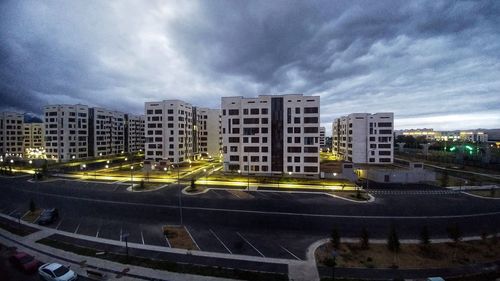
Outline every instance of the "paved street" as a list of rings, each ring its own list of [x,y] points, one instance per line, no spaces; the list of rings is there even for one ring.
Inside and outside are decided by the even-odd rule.
[[[315,241],[328,236],[334,224],[344,237],[357,237],[362,227],[366,226],[372,238],[385,238],[390,225],[396,225],[401,238],[415,238],[423,225],[428,225],[433,237],[446,237],[445,228],[452,223],[458,223],[465,235],[477,235],[483,231],[492,232],[496,221],[500,220],[500,201],[486,200],[440,189],[421,191],[414,189],[410,191],[378,190],[373,193],[377,200],[371,203],[355,203],[321,194],[305,194],[278,192],[212,190],[204,194],[193,196],[182,195],[182,205],[183,223],[195,242],[202,251],[291,259],[304,259],[307,247]],[[0,185],[2,195],[0,199],[0,212],[10,215],[16,212],[26,213],[31,197],[39,207],[58,207],[62,217],[50,227],[67,232],[120,241],[122,233],[130,233],[129,242],[169,247],[171,243],[163,236],[161,227],[166,224],[180,224],[179,188],[173,185],[154,192],[132,193],[126,191],[123,185],[68,181],[62,180],[44,183],[29,183],[26,178],[9,179],[1,178]]]

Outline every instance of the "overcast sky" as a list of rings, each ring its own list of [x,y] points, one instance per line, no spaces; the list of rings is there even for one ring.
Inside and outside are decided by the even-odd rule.
[[[42,105],[53,103],[81,103],[141,114],[146,100],[181,99],[198,106],[219,107],[221,96],[298,93],[321,96],[321,120],[330,132],[332,119],[348,113],[394,111],[396,128],[433,127],[437,129],[500,128],[500,1],[294,1],[241,1],[237,0],[223,1],[31,1],[0,1],[0,109],[40,114]]]

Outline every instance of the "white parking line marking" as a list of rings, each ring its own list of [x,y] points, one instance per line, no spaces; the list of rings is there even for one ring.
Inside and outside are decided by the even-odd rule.
[[[101,224],[100,224],[98,229],[96,233],[96,236],[94,237],[98,238],[100,231],[100,230],[102,226],[102,221]]]
[[[63,220],[64,219],[61,219],[56,227],[56,230],[58,230]]]
[[[236,197],[241,199],[241,197],[237,194],[235,193],[237,192],[228,191],[230,194],[236,196]]]
[[[18,209],[19,208],[15,208],[15,209],[7,215],[12,216],[12,214],[14,214]]]
[[[142,243],[144,246],[145,242],[142,230],[141,231],[141,237]]]
[[[217,195],[218,198],[224,198],[224,196],[218,193],[218,191],[212,189],[211,191],[216,195]]]
[[[168,247],[172,248],[170,243],[166,235],[164,236],[166,241],[166,242],[168,246]]]
[[[259,195],[260,196],[264,197],[264,198],[268,199],[271,197],[268,195],[264,193],[266,192],[261,192],[257,191],[257,192]]]
[[[193,237],[190,232],[186,226],[183,227],[186,229],[186,230],[191,239],[195,245],[199,250],[202,250],[199,246],[196,241]]]
[[[281,245],[279,245],[281,248],[291,255],[298,260],[302,260],[290,251]]]
[[[255,250],[263,257],[265,257],[259,250],[244,237],[238,232],[236,232],[237,234],[238,235],[247,243]]]
[[[214,236],[223,246],[231,255],[233,253],[230,250],[223,242],[215,233],[212,229],[209,229],[209,230]]]
[[[78,231],[81,223],[80,222],[74,232],[76,234]]]
[[[122,240],[122,227],[120,230],[120,243]]]

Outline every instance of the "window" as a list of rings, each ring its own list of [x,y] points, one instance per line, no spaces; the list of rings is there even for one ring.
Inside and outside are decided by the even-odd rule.
[[[318,127],[305,127],[304,129],[304,133],[318,133],[319,129],[318,131]]]
[[[318,113],[318,107],[305,107],[304,109],[304,113]]]
[[[235,118],[236,119],[232,119],[232,124],[236,124],[234,125],[240,124],[240,120]]]
[[[244,147],[244,152],[259,152],[259,147],[257,146],[248,146]]]
[[[259,124],[259,118],[244,118],[243,120],[243,124]]]
[[[268,109],[266,108],[262,108],[261,110],[261,114],[268,114]]]
[[[300,117],[294,117],[294,124],[300,124]]]
[[[318,148],[316,147],[304,147],[304,153],[316,153],[318,152]]]
[[[288,147],[288,153],[301,153],[301,147]]]
[[[254,108],[250,109],[250,114],[253,115],[258,115],[259,113],[259,109],[257,108]]]
[[[243,115],[248,115],[248,109],[244,108],[246,109],[243,109]]]
[[[318,167],[314,166],[305,166],[304,168],[304,172],[307,173],[317,173],[318,171]]]
[[[391,155],[391,151],[379,151],[380,152],[377,154],[382,155],[386,156]]]
[[[379,134],[392,134],[392,130],[379,130]]]
[[[295,110],[295,114],[300,114],[300,107],[296,107]]]
[[[305,124],[318,123],[318,117],[304,117],[304,122]]]
[[[229,109],[228,112],[229,115],[239,115],[239,110],[237,109]]]
[[[379,122],[378,125],[378,127],[392,127],[392,122]]]
[[[230,142],[228,143],[239,143],[240,139],[239,141],[239,137],[229,137],[228,141]]]

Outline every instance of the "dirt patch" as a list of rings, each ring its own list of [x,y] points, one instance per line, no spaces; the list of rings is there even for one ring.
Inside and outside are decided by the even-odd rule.
[[[190,250],[199,250],[195,243],[194,243],[186,229],[182,226],[169,226],[167,225],[163,227],[163,232],[164,234],[167,238],[170,244],[173,248],[180,248]]]
[[[331,194],[336,196],[341,197],[352,200],[359,201],[368,201],[370,198],[369,194],[365,191],[361,190],[359,192],[353,191],[334,191],[328,192]]]
[[[500,259],[500,243],[494,241],[494,239],[485,239],[487,240],[460,242],[458,244],[450,243],[440,243],[424,246],[417,244],[402,244],[399,253],[394,253],[388,250],[387,245],[383,244],[371,244],[368,249],[361,248],[359,244],[349,243],[342,244],[340,248],[337,252],[339,255],[336,260],[339,267],[352,267],[385,268],[393,267],[402,268],[440,268],[458,266],[468,264],[495,261]],[[316,260],[321,264],[328,260],[333,249],[330,243],[320,246],[316,252]]]

